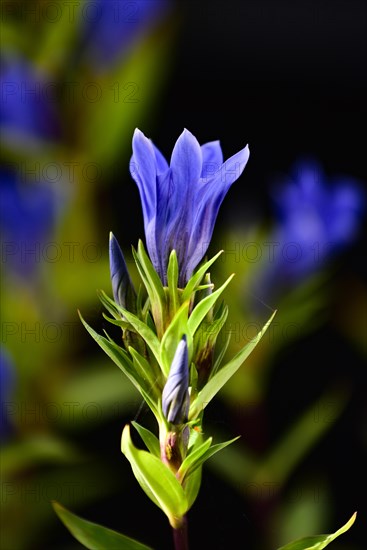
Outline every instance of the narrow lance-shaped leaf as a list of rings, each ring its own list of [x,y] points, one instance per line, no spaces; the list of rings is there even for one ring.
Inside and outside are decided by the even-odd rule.
[[[135,421],[132,422],[132,423],[150,452],[154,455],[160,458],[160,446],[158,438],[151,432],[147,429],[142,426]]]
[[[182,300],[185,300],[191,298],[192,293],[196,290],[205,274],[209,268],[219,257],[219,256],[225,251],[221,250],[212,258],[208,261],[203,264],[192,276],[188,282],[182,294]]]
[[[90,550],[110,550],[118,548],[126,550],[152,550],[151,548],[137,541],[110,529],[83,519],[72,513],[55,501],[52,504],[55,511],[58,516],[73,536],[83,545]]]
[[[234,275],[233,273],[222,286],[217,290],[205,298],[200,302],[196,306],[191,314],[189,318],[188,325],[191,334],[194,334],[202,321],[210,310],[214,305],[224,290],[232,279]]]
[[[204,444],[193,452],[191,457],[191,454],[185,459],[181,466],[179,473],[182,477],[190,475],[207,460],[212,456],[232,443],[239,439],[239,435],[231,440],[222,443],[216,444],[211,446],[209,445],[205,448]],[[209,438],[211,443],[212,438]]]
[[[356,518],[357,513],[356,511],[346,524],[333,534],[306,537],[297,540],[285,545],[277,550],[322,550],[338,537],[342,534],[349,530],[354,523]]]
[[[233,359],[219,370],[208,382],[200,392],[190,408],[190,413],[189,418],[196,418],[212,399],[244,362],[262,338],[273,319],[276,313],[275,311],[271,317],[259,333],[249,342],[243,348]]]

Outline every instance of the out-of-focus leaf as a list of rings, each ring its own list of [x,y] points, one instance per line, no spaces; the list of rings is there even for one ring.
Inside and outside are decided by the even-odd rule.
[[[278,549],[279,550],[323,550],[327,546],[334,540],[339,536],[349,530],[354,523],[356,518],[356,511],[346,524],[333,534],[307,537],[298,540],[290,543]]]
[[[305,412],[293,425],[280,441],[270,452],[268,456],[262,461],[258,461],[258,469],[253,481],[257,483],[261,483],[270,479],[275,480],[281,484],[287,479],[296,466],[310,449],[314,446],[324,433],[330,429],[343,410],[347,402],[348,392],[329,391],[310,406]]]
[[[5,447],[1,451],[0,471],[1,477],[6,476],[14,475],[18,472],[42,464],[72,464],[83,459],[82,454],[69,444],[51,435],[37,436],[34,435],[28,439],[24,439],[18,442],[10,443]]]
[[[112,550],[119,548],[126,550],[151,550],[149,547],[139,542],[108,528],[102,526],[91,522],[79,517],[68,510],[55,501],[52,504],[55,511],[58,516],[74,537],[87,548],[91,550]]]
[[[170,49],[169,45],[175,30],[175,24],[171,21],[167,25],[158,28],[143,39],[131,53],[124,63],[117,66],[114,72],[109,71],[106,76],[98,75],[96,102],[83,103],[85,112],[83,119],[83,146],[86,156],[86,162],[92,162],[101,167],[109,167],[117,155],[121,156],[121,151],[131,150],[131,135],[149,111],[164,81],[169,65]]]

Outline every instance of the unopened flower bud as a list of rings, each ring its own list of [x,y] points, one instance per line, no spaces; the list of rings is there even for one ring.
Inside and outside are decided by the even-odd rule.
[[[111,231],[110,236],[109,250],[110,266],[110,270],[113,294],[115,302],[127,309],[134,310],[134,303],[136,294],[129,275],[124,257],[118,242]]]
[[[189,394],[188,390],[189,380],[188,350],[186,336],[183,337],[177,347],[170,369],[168,378],[163,390],[162,399],[162,409],[167,421],[173,424],[182,424],[187,420],[189,404]]]

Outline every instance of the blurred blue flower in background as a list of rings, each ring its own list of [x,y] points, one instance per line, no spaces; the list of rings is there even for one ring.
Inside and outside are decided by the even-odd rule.
[[[171,0],[138,0],[130,3],[123,0],[99,0],[90,4],[83,12],[84,36],[83,40],[87,56],[94,67],[101,71],[107,70],[129,52],[129,51],[148,29],[146,28],[152,27],[158,22],[166,17],[172,6]]]
[[[19,145],[28,147],[33,146],[39,142],[54,141],[60,137],[61,129],[57,103],[55,95],[55,82],[52,77],[39,69],[28,60],[18,56],[8,55],[1,58],[1,71],[0,76],[2,92],[1,96],[0,125],[2,140],[11,146],[17,147]]]
[[[44,258],[46,244],[51,241],[58,207],[57,197],[53,188],[46,183],[23,182],[17,171],[5,168],[0,170],[0,225],[2,236],[2,262],[15,273],[26,279],[36,272],[36,268]]]
[[[351,243],[356,238],[364,208],[364,197],[361,188],[356,181],[349,177],[335,179],[328,182],[320,166],[316,162],[296,164],[292,179],[275,186],[273,194],[277,219],[272,241],[277,244],[279,250],[275,252],[277,270],[283,275],[298,279],[318,269],[335,254]]]
[[[9,438],[13,431],[13,427],[8,415],[8,407],[15,387],[16,377],[14,367],[10,356],[4,347],[0,346],[0,400],[1,404],[0,421],[0,443],[4,443]]]

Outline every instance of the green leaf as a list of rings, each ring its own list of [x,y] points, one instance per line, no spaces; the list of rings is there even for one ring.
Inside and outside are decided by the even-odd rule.
[[[192,450],[186,457],[182,463],[179,470],[179,477],[183,478],[185,474],[189,469],[189,468],[193,466],[195,462],[197,462],[204,453],[208,450],[211,445],[212,441],[212,437],[210,437],[197,447]]]
[[[140,239],[138,245],[138,250],[132,249],[134,258],[139,272],[147,291],[150,301],[152,312],[157,328],[157,332],[160,337],[163,333],[163,322],[165,318],[166,306],[166,297],[162,283],[149,258],[144,248],[144,245]]]
[[[354,523],[356,518],[357,513],[356,511],[346,524],[333,534],[307,537],[302,538],[288,544],[278,549],[279,550],[323,550],[327,546],[334,540],[339,536],[349,530]]]
[[[103,305],[112,316],[117,320],[121,320],[122,315],[119,311],[119,305],[110,298],[104,291],[101,290],[96,292],[100,300]]]
[[[161,396],[161,391],[160,382],[162,377],[161,372],[153,358],[150,363],[137,351],[133,347],[129,346],[128,348],[133,360],[133,363],[136,369],[139,376],[146,381],[146,389],[158,398]]]
[[[201,466],[193,472],[184,479],[183,484],[183,488],[187,499],[188,505],[188,510],[191,508],[195,501],[199,492],[201,484],[202,470]]]
[[[178,292],[178,264],[176,251],[173,249],[170,255],[168,267],[167,272],[168,292],[169,298],[169,307],[172,318],[180,306],[180,302]]]
[[[57,515],[70,532],[82,545],[91,550],[112,550],[118,548],[126,550],[152,550],[151,548],[137,541],[110,529],[83,519],[72,513],[57,502],[53,501],[52,505]]]
[[[217,258],[225,251],[221,250],[212,258],[207,262],[200,267],[196,273],[191,277],[182,293],[182,300],[184,301],[191,298],[192,293],[196,290],[200,283],[206,272],[209,268],[217,259]]]
[[[133,363],[125,350],[116,344],[111,340],[109,340],[96,332],[93,328],[88,325],[79,312],[80,319],[89,333],[99,345],[136,387],[141,392],[143,390],[149,391],[149,386],[144,378],[141,377],[136,370]]]
[[[262,338],[273,319],[276,313],[275,311],[268,321],[259,333],[238,352],[235,357],[224,366],[211,378],[200,392],[195,400],[191,405],[190,410],[190,419],[196,418],[212,399],[244,362]]]
[[[192,340],[188,331],[187,324],[188,326],[188,317],[189,303],[187,300],[179,309],[164,334],[161,342],[160,351],[160,364],[166,377],[168,377],[170,367],[178,345],[183,335],[186,333],[189,351],[192,346]]]
[[[192,452],[187,458],[188,460],[192,456],[191,460],[186,463],[185,465],[186,459],[185,459],[180,468],[179,473],[183,476],[191,474],[207,460],[212,456],[229,445],[235,441],[239,439],[239,435],[231,440],[218,444],[210,446],[205,449],[203,447],[204,444],[197,449]],[[212,438],[210,438],[206,441],[212,441]]]
[[[160,459],[146,451],[136,449],[131,441],[129,425],[126,425],[123,431],[121,445],[121,450],[129,461],[132,467],[134,474],[140,485],[149,498],[166,514],[172,527],[177,528],[181,526],[183,516],[186,512],[188,508],[188,502],[182,487],[170,469],[162,463]]]
[[[130,323],[120,318],[121,319],[113,319],[109,317],[104,313],[102,313],[103,317],[110,323],[120,327],[120,328],[124,330],[135,331]]]
[[[142,321],[135,315],[122,308],[121,307],[124,316],[127,320],[148,345],[155,357],[158,363],[160,359],[160,343],[156,335],[153,331],[147,324]]]
[[[221,294],[235,275],[233,273],[222,286],[217,290],[199,302],[189,317],[188,326],[192,334],[194,334],[202,321],[218,299]]]
[[[158,438],[149,430],[140,425],[136,421],[132,421],[133,426],[135,427],[146,446],[151,453],[159,458],[160,458],[160,446]]]

